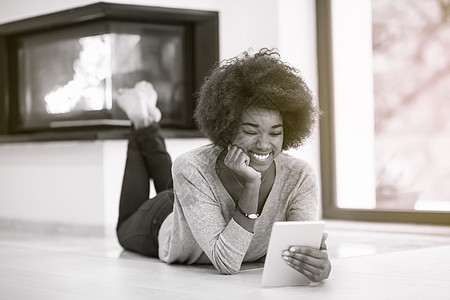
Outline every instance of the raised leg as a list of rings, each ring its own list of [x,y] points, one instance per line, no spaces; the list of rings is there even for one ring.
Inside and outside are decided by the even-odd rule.
[[[173,208],[173,194],[170,188],[172,180],[171,171],[172,161],[166,150],[164,139],[161,135],[159,125],[155,122],[159,121],[160,114],[155,105],[157,95],[150,83],[141,82],[136,84],[135,88],[121,91],[116,95],[118,104],[126,113],[133,125],[129,140],[126,163],[120,200],[117,233],[120,244],[125,248],[146,255],[157,257],[158,249],[158,243],[157,239],[160,226],[164,220]],[[154,199],[149,199],[149,179],[153,179],[157,195]]]

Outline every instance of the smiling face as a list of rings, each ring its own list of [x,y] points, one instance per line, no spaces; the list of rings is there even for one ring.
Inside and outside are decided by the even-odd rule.
[[[262,173],[268,169],[276,157],[281,153],[282,149],[284,135],[283,128],[283,122],[282,117],[279,111],[252,106],[244,111],[241,118],[241,123],[237,130],[237,134],[233,140],[233,144],[241,148],[250,158],[250,166],[257,171]]]

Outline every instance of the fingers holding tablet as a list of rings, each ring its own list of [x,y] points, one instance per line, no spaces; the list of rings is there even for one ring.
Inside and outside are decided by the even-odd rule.
[[[304,285],[308,285],[313,281],[319,281],[328,277],[329,271],[321,269],[321,265],[325,262],[325,269],[331,269],[331,264],[328,260],[328,256],[326,252],[325,236],[323,235],[325,226],[325,221],[283,221],[274,223],[271,234],[262,278],[262,286],[266,287]],[[285,251],[287,255],[282,255]],[[288,251],[292,248],[293,251]]]
[[[311,247],[303,246],[291,246],[290,248],[283,251],[282,256],[283,260],[292,268],[300,273],[304,275],[310,280],[316,282],[328,278],[331,270],[331,263],[329,259],[328,255],[326,251],[326,245],[325,241],[327,236],[325,233],[322,238],[320,249],[316,249]]]

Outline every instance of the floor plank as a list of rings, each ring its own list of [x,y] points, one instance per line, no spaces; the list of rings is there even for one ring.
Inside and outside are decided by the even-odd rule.
[[[262,272],[261,268],[247,270],[232,276],[221,275],[211,268],[166,265],[154,259],[140,260],[97,257],[64,253],[52,253],[42,250],[19,249],[4,247],[0,247],[0,287],[2,299],[212,299],[250,299],[256,297],[260,299],[297,299],[300,294],[308,299],[401,299],[407,297],[411,299],[449,299],[450,295],[450,246],[440,247],[349,258],[335,259],[332,277],[324,283],[306,287],[261,288],[260,283]]]
[[[296,299],[415,299],[450,299],[450,241],[449,228],[443,228],[439,234],[415,233],[413,229],[399,232],[358,230],[351,225],[345,228],[332,226],[327,229],[330,235],[328,244],[333,265],[331,277],[323,283],[302,287],[261,288],[262,264],[247,264],[239,274],[230,276],[219,274],[212,266],[196,266],[168,265],[156,260],[125,251],[119,246],[114,236],[90,237],[63,235],[44,235],[16,232],[0,232],[0,299],[189,299]]]

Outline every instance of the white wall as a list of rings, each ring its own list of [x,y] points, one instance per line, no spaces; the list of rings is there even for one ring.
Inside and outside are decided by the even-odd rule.
[[[125,158],[126,141],[92,141],[90,142],[62,142],[26,144],[0,144],[0,220],[5,219],[93,226],[112,226],[116,220],[119,194]],[[126,0],[107,2],[219,11],[220,59],[234,56],[249,48],[274,47],[279,48],[283,59],[300,69],[311,89],[317,96],[317,84],[315,24],[315,0],[189,0]],[[38,1],[18,0],[12,1],[0,0],[0,24],[97,2],[84,0],[44,0]],[[317,133],[304,148],[291,153],[310,162],[313,166],[319,179],[319,151]],[[205,143],[205,139],[186,140],[172,139],[167,141],[168,150],[174,158],[181,152]]]
[[[123,140],[97,141],[71,141],[40,143],[28,143],[0,144],[0,226],[22,226],[18,222],[41,224],[49,223],[61,225],[78,225],[95,228],[108,227],[114,227],[118,213],[118,204],[126,155],[127,142]],[[207,139],[167,139],[167,148],[173,159],[183,152],[208,143]]]

